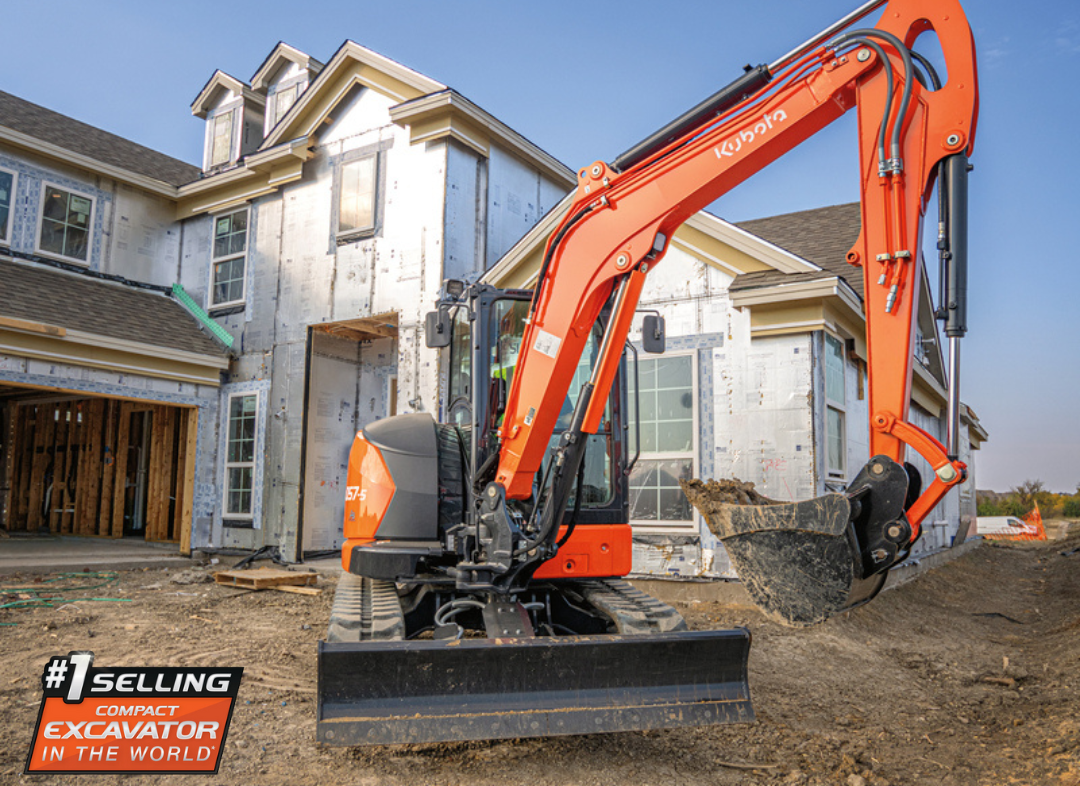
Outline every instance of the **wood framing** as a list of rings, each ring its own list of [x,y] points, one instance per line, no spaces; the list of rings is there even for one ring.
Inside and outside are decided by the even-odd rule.
[[[180,542],[183,552],[189,554],[193,507],[198,410],[170,405],[99,398],[67,398],[55,401],[13,402],[9,434],[12,446],[9,460],[6,528],[15,531],[38,531],[44,529],[56,534],[116,538],[132,533],[132,522],[145,521],[143,535],[147,541]],[[142,428],[132,428],[132,416],[142,417],[150,412],[150,455],[142,461],[146,479],[139,476]],[[146,517],[132,507],[137,499],[145,499]],[[143,498],[134,492],[139,483],[145,483]]]

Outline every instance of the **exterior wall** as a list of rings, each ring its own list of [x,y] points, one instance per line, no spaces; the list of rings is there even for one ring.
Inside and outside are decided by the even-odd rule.
[[[299,551],[334,549],[342,544],[343,486],[349,448],[357,429],[392,412],[438,412],[439,352],[423,345],[423,323],[445,277],[475,277],[554,204],[561,193],[532,167],[493,146],[489,160],[450,139],[410,145],[409,131],[390,122],[389,109],[396,102],[372,89],[356,88],[332,111],[332,122],[323,127],[301,179],[250,203],[246,265],[246,301],[243,306],[213,310],[209,303],[212,217],[202,216],[184,221],[179,280],[234,338],[237,357],[221,398],[240,390],[259,393],[259,418],[265,433],[260,452],[263,479],[257,515],[252,527],[227,525],[219,509],[205,539],[193,545],[250,549],[276,544],[288,560]],[[381,207],[374,236],[339,244],[334,231],[335,189],[341,161],[365,151],[380,151]],[[312,326],[389,313],[397,315],[398,338],[358,342],[309,331]],[[225,471],[220,456],[215,471],[221,487]]]
[[[539,173],[520,159],[493,146],[488,160],[489,186],[485,269],[493,265],[552,208],[566,195],[567,190]]]
[[[173,219],[174,206],[168,199],[151,194],[111,179],[23,151],[0,149],[0,168],[16,173],[10,248],[16,252],[50,258],[51,255],[37,251],[40,229],[42,190],[48,183],[94,198],[88,269],[141,282],[167,286],[177,281],[180,240],[180,224]]]

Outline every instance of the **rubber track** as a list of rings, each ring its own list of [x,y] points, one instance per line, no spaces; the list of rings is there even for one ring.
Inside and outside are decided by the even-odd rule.
[[[648,634],[689,630],[685,621],[677,610],[642,591],[635,588],[626,581],[615,579],[603,579],[583,582],[579,585],[585,599],[613,619],[619,634]]]
[[[333,602],[327,636],[327,642],[395,641],[404,639],[405,627],[401,603],[394,583],[357,576],[342,570]]]

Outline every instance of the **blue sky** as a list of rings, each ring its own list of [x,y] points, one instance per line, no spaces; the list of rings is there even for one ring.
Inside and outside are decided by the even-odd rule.
[[[857,6],[858,0],[783,0],[684,2],[553,0],[542,4],[470,0],[379,3],[329,0],[316,4],[215,2],[79,2],[52,0],[46,20],[38,3],[14,3],[5,9],[6,53],[0,64],[0,89],[190,162],[200,162],[204,126],[189,113],[190,104],[216,67],[247,81],[279,39],[325,62],[347,37],[453,87],[573,168],[614,156],[740,74],[743,64],[769,63]],[[1080,196],[1068,177],[1080,129],[1080,4],[1058,0],[1022,5],[1008,0],[965,0],[980,56],[981,112],[972,178],[969,336],[963,343],[962,393],[991,435],[977,459],[979,487],[1002,490],[1033,477],[1055,491],[1073,491],[1080,480],[1080,260],[1072,238],[1080,219]],[[848,116],[714,205],[714,212],[735,221],[857,200],[855,126]]]

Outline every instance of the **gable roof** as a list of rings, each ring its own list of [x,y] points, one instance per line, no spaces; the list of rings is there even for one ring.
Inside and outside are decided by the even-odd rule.
[[[19,136],[27,137],[27,142],[39,141],[118,169],[153,179],[175,187],[197,179],[201,171],[199,167],[184,162],[7,93],[0,91],[0,127],[13,131],[16,135],[0,134],[3,140],[19,143]]]
[[[861,209],[859,203],[848,203],[741,222],[735,225],[822,268],[819,272],[807,272],[794,274],[777,271],[766,271],[741,275],[731,287],[735,290],[765,286],[792,281],[791,275],[797,275],[802,280],[813,280],[840,276],[860,298],[864,299],[863,269],[847,264],[846,255],[858,239],[861,229]]]
[[[225,350],[205,333],[187,310],[173,299],[159,293],[38,266],[0,259],[0,279],[3,283],[4,296],[0,301],[0,316],[36,323],[46,314],[50,322],[64,329],[167,349],[223,358]]]
[[[293,62],[313,76],[323,69],[324,64],[296,48],[280,40],[251,78],[251,88],[256,91],[265,91],[274,72],[285,62]]]
[[[445,85],[353,41],[347,39],[339,48],[281,120],[259,146],[259,151],[268,150],[290,139],[313,134],[328,114],[354,85],[359,84],[376,89],[399,103],[446,89]]]
[[[222,92],[231,92],[261,107],[265,102],[265,97],[253,91],[249,85],[238,79],[218,69],[211,76],[191,105],[192,114],[197,117],[205,119]]]

